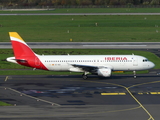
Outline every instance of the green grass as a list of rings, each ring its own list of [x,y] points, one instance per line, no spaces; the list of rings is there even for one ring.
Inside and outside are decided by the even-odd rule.
[[[0,42],[9,42],[9,39],[8,32],[13,31],[11,32],[15,31],[19,33],[24,38],[26,42],[68,42],[72,38],[74,43],[75,42],[159,42],[160,40],[159,28],[159,24],[160,16],[0,16]],[[98,26],[96,27],[95,23],[98,23]]]
[[[3,69],[5,70],[0,70],[0,74],[3,75],[9,76],[10,75],[82,75],[82,73],[72,72],[59,72],[51,71],[37,70],[33,70],[32,68],[30,69],[22,69],[24,70],[20,69],[22,70],[16,69],[15,69],[11,70],[13,69],[7,70]],[[111,72],[113,73],[111,74],[133,74],[133,72],[131,71],[126,71],[122,73]],[[143,70],[145,71],[136,71],[137,74],[144,74],[148,73],[148,70]]]
[[[13,105],[0,101],[0,106],[11,106]]]
[[[5,76],[12,75],[82,75],[82,73],[68,72],[57,72],[51,71],[37,70],[33,70],[32,68],[28,69],[27,68],[25,69],[16,69],[4,70],[6,69],[0,70],[0,74],[3,75],[7,75]]]
[[[34,49],[34,50],[37,54],[52,55],[64,55],[68,54],[73,55],[124,55],[122,54],[130,55],[133,53],[136,55],[140,55],[146,57],[151,61],[155,63],[155,65],[156,65],[154,69],[160,69],[160,65],[159,62],[160,58],[154,54],[146,51],[132,50],[120,50],[96,49]],[[0,61],[0,74],[3,75],[61,75],[76,74],[78,73],[62,72],[45,71],[39,70],[35,70],[33,73],[32,68],[25,67],[17,64],[6,62],[8,61]],[[0,53],[1,59],[2,60],[6,59],[8,57],[12,57],[13,55],[13,53],[11,49],[1,49]]]
[[[0,11],[1,15],[3,13],[15,13],[13,14],[18,13],[159,13],[160,8],[109,8],[109,5],[108,8],[56,8],[55,10],[51,10],[37,11],[10,11],[12,10],[8,11],[4,11],[2,10]]]

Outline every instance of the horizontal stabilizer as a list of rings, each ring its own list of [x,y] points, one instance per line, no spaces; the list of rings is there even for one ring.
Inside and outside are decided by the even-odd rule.
[[[23,59],[15,59],[15,57],[10,57],[6,59],[8,62],[16,63],[20,62],[21,63],[27,63],[27,60]]]
[[[17,62],[26,63],[27,61],[28,60],[20,59],[15,59]]]

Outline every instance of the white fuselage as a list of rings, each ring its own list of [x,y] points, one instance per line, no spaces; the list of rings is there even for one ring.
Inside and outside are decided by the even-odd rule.
[[[69,71],[80,72],[84,72],[81,68],[72,66],[74,64],[81,65],[92,66],[100,68],[101,66],[104,67],[109,68],[113,71],[129,71],[146,70],[152,68],[155,66],[154,63],[151,62],[147,60],[147,58],[141,56],[135,55],[43,55],[42,56],[38,56],[38,57],[43,64],[45,65],[48,70],[57,71]],[[37,66],[41,64],[35,62],[35,63]]]

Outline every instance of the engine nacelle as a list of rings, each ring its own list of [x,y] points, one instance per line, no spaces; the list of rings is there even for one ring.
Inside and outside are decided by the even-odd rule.
[[[100,68],[102,69],[98,69],[97,72],[98,76],[106,77],[110,77],[111,75],[111,71],[112,73],[111,69],[107,68]]]

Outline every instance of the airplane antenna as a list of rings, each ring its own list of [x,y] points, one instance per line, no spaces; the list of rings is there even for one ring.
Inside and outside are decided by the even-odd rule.
[[[134,53],[131,54],[134,55]]]
[[[68,55],[69,57],[69,52]]]

